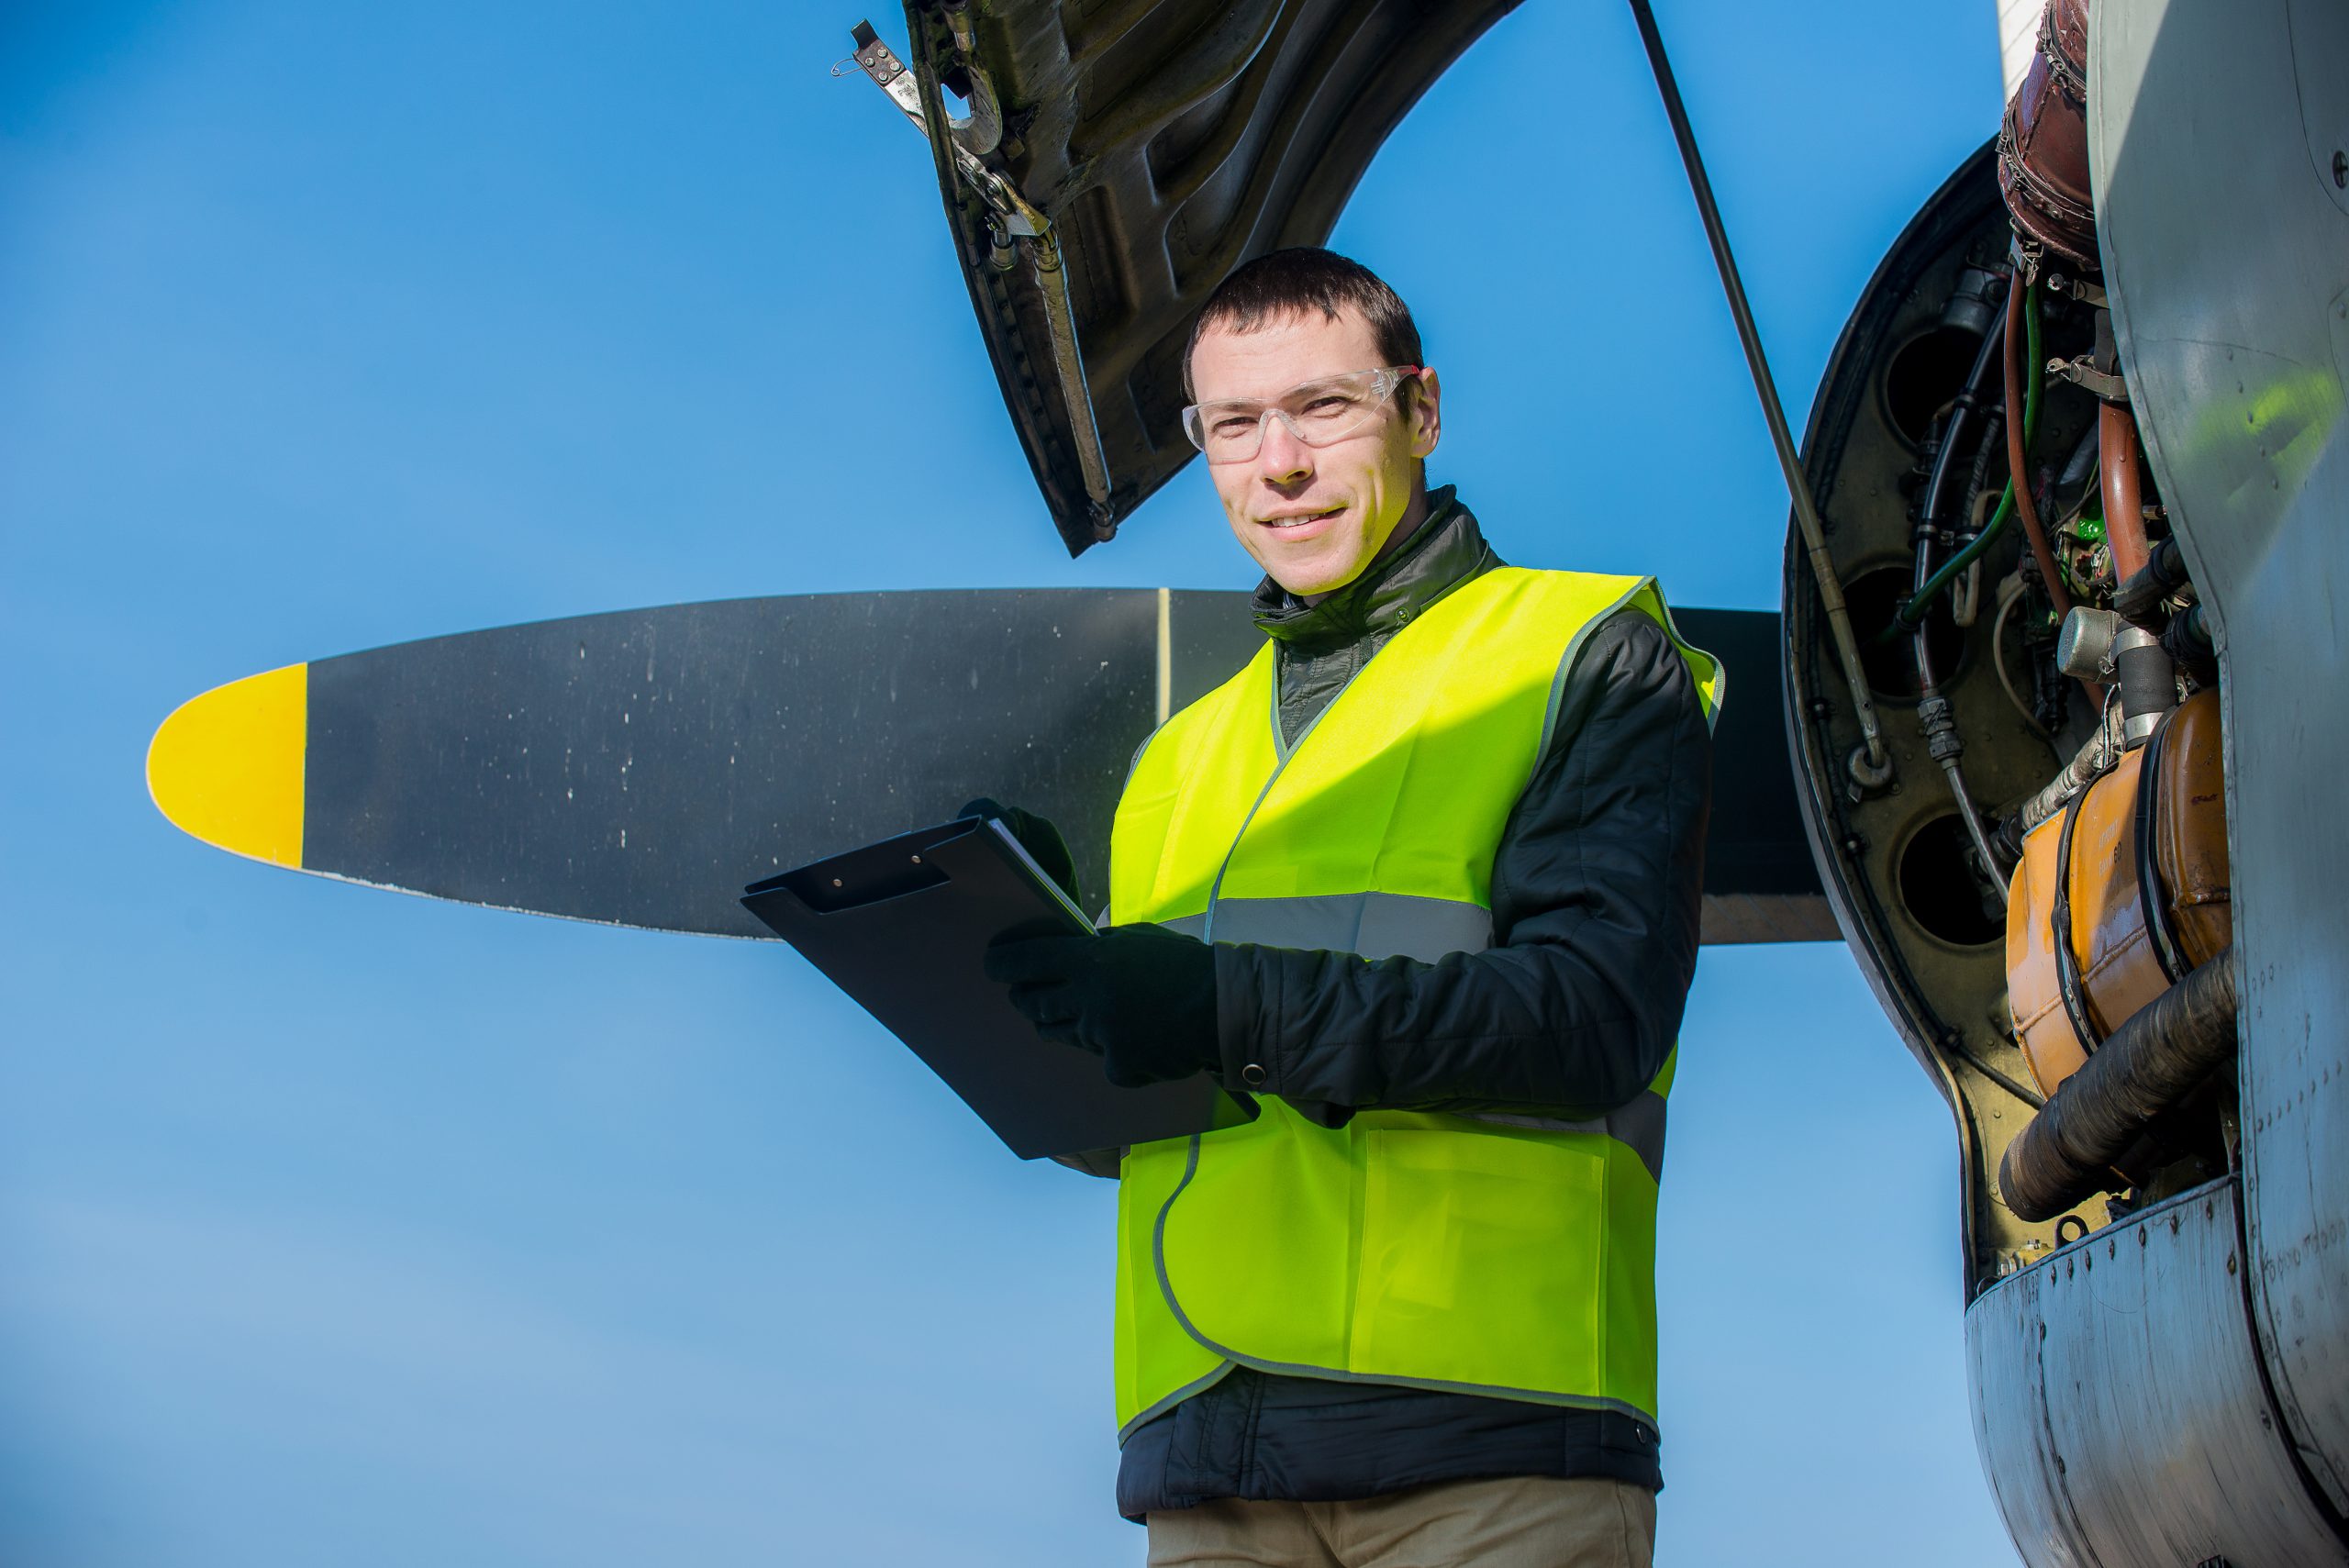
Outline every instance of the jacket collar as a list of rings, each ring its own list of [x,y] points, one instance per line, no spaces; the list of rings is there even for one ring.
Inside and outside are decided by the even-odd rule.
[[[1369,635],[1390,635],[1453,589],[1497,562],[1472,513],[1456,500],[1454,486],[1445,486],[1429,493],[1429,514],[1414,535],[1394,554],[1354,581],[1309,606],[1266,576],[1252,598],[1255,624],[1269,636],[1305,651],[1342,645]]]

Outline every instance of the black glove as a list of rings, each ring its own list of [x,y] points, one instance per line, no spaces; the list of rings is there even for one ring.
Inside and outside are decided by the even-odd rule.
[[[1045,1039],[1079,1047],[1102,1057],[1108,1080],[1123,1088],[1183,1078],[1219,1065],[1213,950],[1205,943],[1151,923],[1110,928],[1096,936],[1053,936],[998,941],[985,954],[987,977],[1010,986],[1010,1000]]]
[[[1039,867],[1058,884],[1079,910],[1085,907],[1077,882],[1073,857],[1060,832],[1049,820],[1019,808],[1005,806],[989,797],[979,797],[961,807],[957,818],[980,817],[1001,820]]]

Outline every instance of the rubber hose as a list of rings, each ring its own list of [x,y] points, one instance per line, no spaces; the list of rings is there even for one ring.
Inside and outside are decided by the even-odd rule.
[[[2161,637],[2161,645],[2178,667],[2206,684],[2218,677],[2216,656],[2204,606],[2192,605],[2172,620]]]
[[[2058,619],[2068,614],[2072,603],[2030,491],[2027,463],[2025,420],[2017,417],[2024,399],[2017,318],[2021,313],[2023,298],[2010,288],[2008,305],[2009,326],[2005,356],[2005,395],[2008,409],[2007,435],[2012,502],[2040,569],[2041,576]],[[2032,318],[2031,350],[2035,361],[2038,350],[2035,310]]]
[[[2026,1222],[2054,1219],[2099,1192],[2116,1190],[2129,1180],[2112,1168],[2156,1119],[2179,1105],[2229,1059],[2236,1048],[2237,987],[2230,948],[2208,961],[2123,1022],[2076,1073],[2060,1084],[2044,1106],[2009,1147],[2001,1162],[1998,1188],[2007,1207]]]
[[[2125,581],[2145,568],[2149,554],[2143,512],[2135,422],[2128,406],[2103,402],[2099,408],[2099,458],[2105,508],[2106,533],[2117,581]]]
[[[2158,634],[2168,619],[2159,608],[2163,601],[2178,592],[2188,581],[2182,552],[2175,538],[2165,538],[2152,548],[2146,564],[2121,584],[2110,606],[2125,619]]]
[[[2123,712],[2131,718],[2161,712],[2176,706],[2175,664],[2167,650],[2157,640],[2119,648],[2113,657]],[[2144,636],[2142,628],[2127,635]]]

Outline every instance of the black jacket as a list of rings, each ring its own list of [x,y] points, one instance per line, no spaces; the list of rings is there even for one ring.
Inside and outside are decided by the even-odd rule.
[[[1218,1024],[1227,1082],[1246,1082],[1338,1124],[1358,1108],[1493,1109],[1586,1119],[1629,1102],[1654,1077],[1674,1043],[1696,961],[1711,743],[1693,682],[1668,638],[1644,614],[1623,610],[1593,629],[1568,674],[1550,743],[1505,828],[1492,873],[1493,947],[1428,962],[1238,944],[1217,946]],[[1122,1451],[1118,1502],[1128,1518],[1221,1497],[1329,1500],[1366,1497],[1441,1481],[1506,1475],[1607,1475],[1658,1488],[1655,1431],[1625,1416],[1472,1396],[1333,1383],[1238,1370],[1132,1433]],[[1501,563],[1449,489],[1431,494],[1429,519],[1396,554],[1320,604],[1305,606],[1267,579],[1256,593],[1256,621],[1277,642],[1281,725],[1292,740],[1399,628],[1453,589]]]

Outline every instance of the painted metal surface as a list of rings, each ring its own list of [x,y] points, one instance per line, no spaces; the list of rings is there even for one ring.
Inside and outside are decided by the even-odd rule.
[[[2337,0],[2108,0],[2093,11],[2091,135],[2102,246],[2119,344],[2152,467],[2222,649],[2230,829],[2243,1006],[2240,1085],[2253,1319],[2282,1418],[2333,1508],[2349,1508],[2349,836],[2339,805],[2349,753],[2342,693],[2349,677],[2349,10]],[[2160,1357],[2165,1377],[2181,1373],[2207,1337],[2187,1337]]]
[[[2039,827],[2026,840],[2010,895],[2007,935],[2010,1004],[2035,1082],[2049,1093],[2079,1066],[2086,1047],[2100,1040],[2168,987],[2145,918],[2135,839],[2142,766],[2150,753],[2140,747],[2079,796],[2066,812]],[[2068,894],[2065,914],[2081,1020],[2075,1022],[2063,998],[2052,911],[2059,890]]]
[[[302,870],[464,902],[647,928],[761,938],[768,932],[734,900],[747,882],[946,818],[976,795],[1020,805],[1055,821],[1074,847],[1085,888],[1102,887],[1109,813],[1125,760],[1152,726],[1156,682],[1154,595],[1044,591],[995,595],[874,594],[728,601],[484,630],[321,661],[311,665]]]
[[[2191,1568],[2219,1558],[2239,1568],[2313,1568],[2349,1560],[2300,1482],[2263,1388],[2245,1327],[2235,1179],[2227,1177],[2093,1233],[1991,1287],[1967,1309],[1966,1340],[1977,1449],[2018,1550],[2032,1568]]]
[[[615,613],[466,633],[341,656],[234,684],[191,704],[167,724],[183,773],[216,765],[224,776],[178,780],[157,799],[174,821],[207,841],[308,873],[462,902],[627,926],[760,939],[768,933],[736,903],[742,885],[763,875],[939,821],[981,794],[1038,812],[1063,829],[1086,890],[1104,889],[1110,814],[1135,749],[1161,718],[1227,680],[1262,644],[1241,592],[1086,589],[850,594],[746,599]],[[1707,942],[1828,940],[1835,934],[1799,826],[1781,714],[1769,698],[1778,620],[1767,612],[1677,611],[1683,635],[1720,657],[1734,684],[1714,739],[1720,790],[1710,824],[1702,933]],[[291,825],[267,840],[206,828],[255,814],[190,811],[187,797],[208,790],[247,801],[275,788]],[[284,706],[283,744],[257,750],[233,717]]]

